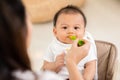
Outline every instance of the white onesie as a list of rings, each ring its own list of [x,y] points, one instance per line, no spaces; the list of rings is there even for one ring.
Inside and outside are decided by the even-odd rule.
[[[67,49],[68,48],[72,46],[72,44],[65,44],[59,41],[55,38],[54,39],[50,44],[48,47],[47,51],[44,56],[43,59],[46,61],[50,62],[54,62],[56,58],[56,56],[57,56]],[[88,40],[88,42],[89,40],[91,44],[90,49],[88,55],[79,62],[78,67],[79,71],[82,72],[83,72],[85,64],[90,61],[95,60],[97,60],[97,55],[96,46],[94,40],[89,32],[86,31],[85,34],[84,39]],[[69,78],[69,74],[67,69],[65,65],[64,67],[62,67],[61,71],[58,72],[59,75],[66,79],[67,78]],[[96,70],[96,73],[94,79],[94,80],[98,80],[97,72],[97,68]],[[97,67],[97,65],[95,66]]]

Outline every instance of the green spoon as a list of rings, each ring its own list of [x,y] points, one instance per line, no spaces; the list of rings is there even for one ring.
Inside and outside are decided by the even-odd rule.
[[[78,46],[81,46],[86,43],[82,40],[79,40],[78,42]],[[70,36],[68,37],[72,40],[76,40],[76,36]]]

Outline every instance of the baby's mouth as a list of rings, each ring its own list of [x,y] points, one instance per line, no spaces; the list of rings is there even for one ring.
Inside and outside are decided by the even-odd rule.
[[[75,35],[71,35],[67,37],[72,40],[76,40],[77,37]]]

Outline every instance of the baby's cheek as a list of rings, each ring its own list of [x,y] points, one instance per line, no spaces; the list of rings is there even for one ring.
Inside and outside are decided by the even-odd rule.
[[[77,38],[82,39],[83,39],[83,35],[78,35]]]

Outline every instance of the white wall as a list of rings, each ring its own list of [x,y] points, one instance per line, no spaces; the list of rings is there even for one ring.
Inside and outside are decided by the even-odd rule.
[[[87,30],[92,33],[95,39],[103,40],[108,41],[114,43],[117,47],[119,52],[120,48],[120,35],[119,37],[120,31],[119,32],[120,28],[120,0],[87,0],[85,6],[84,4],[83,10],[87,17],[88,21]]]

